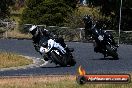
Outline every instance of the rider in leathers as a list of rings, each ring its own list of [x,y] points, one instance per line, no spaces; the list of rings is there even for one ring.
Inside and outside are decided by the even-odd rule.
[[[35,50],[41,54],[43,54],[43,57],[45,61],[48,61],[49,60],[49,56],[48,53],[44,53],[40,51],[41,46],[42,47],[46,47],[47,45],[48,38],[49,39],[55,39],[56,41],[57,42],[61,44],[62,46],[63,47],[64,47],[66,51],[71,51],[69,49],[64,42],[64,39],[62,38],[56,38],[55,35],[54,35],[51,33],[46,29],[41,29],[37,26],[33,25],[29,30],[29,32],[34,36],[32,38],[35,49]]]
[[[115,43],[114,38],[112,35],[102,30],[102,29],[98,29],[98,28],[96,28],[96,24],[93,24],[92,18],[90,16],[87,15],[87,16],[84,17],[83,20],[85,24],[85,31],[89,32],[89,34],[91,34],[93,38],[94,37],[95,41],[97,41],[95,42],[95,48],[94,49],[95,52],[98,52],[99,49],[101,48],[99,47],[100,45],[97,44],[100,44],[98,41],[100,41],[96,38],[97,33],[95,32],[95,29],[99,30],[101,33],[105,35],[105,37],[108,37],[112,39],[112,43],[114,46],[118,47],[118,45]],[[106,38],[107,39],[107,38]],[[97,42],[97,43],[96,42]]]

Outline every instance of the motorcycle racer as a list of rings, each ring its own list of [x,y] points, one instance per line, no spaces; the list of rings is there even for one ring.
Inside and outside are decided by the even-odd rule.
[[[97,24],[96,26],[97,22],[94,23],[94,22],[90,16],[86,15],[83,19],[85,26],[85,31],[89,32],[90,36],[91,35],[95,42],[94,43],[94,51],[96,52],[100,52],[104,54],[104,57],[107,57],[109,53],[106,52],[109,52],[113,54],[112,55],[115,57],[117,57],[117,54],[115,55],[112,50],[113,49],[114,50],[115,53],[116,53],[118,45],[116,44],[118,43],[115,43],[114,37],[109,33],[103,30],[101,29],[103,28],[98,28]],[[110,48],[108,47],[107,45],[111,45],[110,46]],[[109,49],[109,51],[106,49]],[[116,47],[114,48],[112,47]],[[110,50],[111,47],[112,49],[111,48]]]
[[[101,29],[96,28],[96,24],[93,23],[92,18],[88,15],[86,15],[83,19],[83,20],[85,24],[85,31],[87,31],[91,34],[92,34],[93,37],[98,34],[93,30],[97,29],[95,30],[100,30],[98,31],[102,33],[100,34],[106,35],[103,37],[107,37],[112,39],[112,41],[111,41],[114,46],[118,47],[119,46],[115,43],[114,38],[110,33],[108,33],[105,31]],[[99,48],[97,44],[96,43],[95,51],[97,51],[97,48]],[[98,41],[99,39],[94,38],[97,39],[94,41]],[[101,36],[98,38],[103,38]],[[99,43],[98,42],[98,44],[99,44]]]
[[[69,52],[73,51],[72,50],[68,48],[64,42],[64,39],[62,38],[56,38],[56,36],[54,35],[46,29],[39,28],[38,26],[34,25],[29,29],[29,32],[32,34],[33,38],[32,36],[33,44],[34,46],[36,51],[40,53],[42,56],[43,54],[43,57],[46,63],[48,63],[49,57],[48,53],[46,52],[44,52],[44,48],[42,47],[47,47],[48,44],[47,43],[48,40],[51,39],[55,39],[56,41],[57,42],[61,44],[63,48],[64,46],[65,50],[67,50]]]

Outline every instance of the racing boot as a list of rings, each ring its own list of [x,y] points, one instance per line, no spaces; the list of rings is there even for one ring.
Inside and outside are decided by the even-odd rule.
[[[43,55],[43,59],[42,60],[44,63],[39,66],[44,66],[48,64],[49,63],[48,59],[49,60],[46,55]]]
[[[104,58],[108,57],[108,56],[105,52],[104,57]]]
[[[99,52],[99,48],[97,47],[95,47],[94,49],[94,53],[95,51],[96,53]]]
[[[66,47],[65,50],[68,52],[73,52],[74,50],[75,49],[71,48]]]
[[[54,62],[50,59],[50,57],[49,53],[46,53],[44,59],[45,61],[49,61],[50,63]]]
[[[39,66],[43,66],[47,64],[48,64],[48,60],[49,60],[46,54],[43,55],[43,53],[39,52],[43,57],[42,61],[45,62]]]

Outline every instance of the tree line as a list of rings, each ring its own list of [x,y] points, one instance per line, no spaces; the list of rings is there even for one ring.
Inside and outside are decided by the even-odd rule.
[[[20,18],[21,18],[21,20],[20,24],[44,24],[50,26],[48,25],[60,26],[64,26],[68,21],[69,17],[71,17],[70,13],[71,14],[73,14],[76,9],[77,11],[77,5],[78,0],[23,0],[25,5],[24,4],[24,9],[22,14]],[[101,15],[106,17],[110,17],[110,19],[100,19],[98,20],[100,25],[105,24],[106,24],[107,28],[110,29],[114,30],[118,30],[119,15],[119,11],[120,5],[121,0],[91,0],[87,0],[88,7],[91,8],[96,7],[100,7],[100,13]],[[122,10],[122,21],[121,26],[122,30],[132,30],[132,24],[131,26],[132,20],[132,0],[122,0],[123,1]],[[12,5],[14,5],[17,0],[1,0],[0,7],[0,18],[2,18],[9,17],[10,15],[10,10],[9,10]]]

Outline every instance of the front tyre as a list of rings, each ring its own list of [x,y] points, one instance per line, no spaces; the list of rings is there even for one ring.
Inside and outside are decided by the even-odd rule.
[[[68,66],[73,66],[77,63],[76,62],[73,58],[74,57],[68,54],[65,54],[63,57],[63,62]]]
[[[116,51],[112,50],[113,49],[109,46],[106,46],[106,47],[108,54],[108,55],[112,56],[114,60],[118,60],[119,59],[118,54]]]
[[[67,66],[67,63],[66,58],[64,58],[60,56],[56,53],[55,52],[51,52],[51,56],[54,63],[58,64],[63,67]]]
[[[70,63],[68,64],[71,66],[75,66],[76,62],[74,59],[71,59]]]

